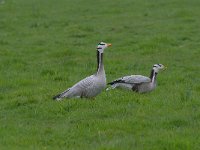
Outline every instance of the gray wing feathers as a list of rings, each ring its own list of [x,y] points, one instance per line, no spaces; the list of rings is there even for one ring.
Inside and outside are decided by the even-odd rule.
[[[123,81],[125,83],[133,84],[137,84],[146,82],[150,82],[151,80],[151,79],[145,76],[139,75],[130,75],[132,76],[127,76],[117,79]]]
[[[88,77],[87,77],[84,79],[80,81],[73,86],[67,90],[66,91],[68,92],[63,92],[62,96],[60,97],[68,97],[66,98],[75,97],[81,97],[85,90],[87,90],[88,87],[92,86],[93,82],[92,83],[93,79],[93,75]]]
[[[78,88],[84,89],[91,86],[94,82],[93,83],[94,77],[94,75],[87,77],[76,84],[73,86],[78,87],[80,87]]]
[[[151,81],[150,78],[146,77],[147,76],[137,75],[133,75],[129,76],[129,77],[126,81],[126,82],[136,84],[147,82],[150,82]]]

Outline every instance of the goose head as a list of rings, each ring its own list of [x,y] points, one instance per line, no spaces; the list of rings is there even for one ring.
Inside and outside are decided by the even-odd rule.
[[[167,69],[166,68],[164,65],[160,64],[154,64],[153,67],[154,72],[157,73],[161,70]]]
[[[101,53],[105,52],[104,51],[104,49],[105,49],[113,44],[102,42],[100,42],[97,47],[97,50]]]

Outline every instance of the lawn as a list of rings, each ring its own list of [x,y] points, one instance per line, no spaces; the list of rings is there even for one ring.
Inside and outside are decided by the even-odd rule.
[[[150,0],[117,0],[113,1],[101,0],[25,0],[0,0],[0,138],[0,150],[7,150],[47,149],[80,150],[168,150],[195,150],[200,148],[200,16],[200,0]],[[162,63],[168,67],[167,71],[160,72],[157,79],[158,85],[155,91],[147,94],[138,94],[130,91],[118,90],[104,91],[93,100],[83,99],[75,99],[59,101],[53,101],[52,96],[66,89],[85,77],[96,72],[96,46],[101,41],[112,43],[113,46],[105,50],[104,63],[108,82],[125,75],[138,74],[149,76],[153,64]]]

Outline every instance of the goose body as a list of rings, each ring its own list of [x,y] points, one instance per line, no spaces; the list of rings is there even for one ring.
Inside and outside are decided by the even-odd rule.
[[[96,96],[101,93],[104,88],[105,90],[106,84],[106,77],[103,62],[103,55],[104,49],[112,45],[102,42],[98,44],[97,49],[97,72],[94,74],[85,78],[74,85],[63,92],[53,97],[54,100],[60,100],[63,98],[92,98]]]
[[[156,87],[156,77],[159,71],[165,68],[164,65],[160,64],[155,64],[152,69],[150,76],[151,77],[147,77],[142,75],[135,75],[125,76],[117,79],[107,84],[111,85],[112,86],[106,89],[108,90],[116,88],[122,88],[130,90],[141,93],[144,93],[149,92],[155,89]]]

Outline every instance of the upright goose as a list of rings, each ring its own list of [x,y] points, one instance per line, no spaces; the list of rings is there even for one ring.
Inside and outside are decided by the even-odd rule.
[[[160,64],[155,64],[152,69],[151,72],[150,77],[143,76],[141,75],[135,75],[125,76],[121,78],[115,80],[107,84],[111,85],[112,86],[106,89],[106,90],[115,89],[113,88],[119,87],[131,90],[136,92],[143,93],[149,92],[155,89],[156,85],[156,78],[159,71],[165,69],[166,67],[164,65]]]
[[[106,78],[103,61],[103,55],[104,49],[105,49],[110,46],[111,46],[111,44],[100,42],[97,47],[97,72],[94,74],[85,78],[63,92],[53,97],[54,100],[60,100],[63,98],[91,98],[96,96],[101,93],[101,92],[106,86]]]

